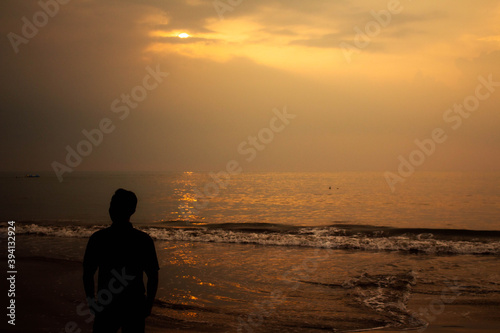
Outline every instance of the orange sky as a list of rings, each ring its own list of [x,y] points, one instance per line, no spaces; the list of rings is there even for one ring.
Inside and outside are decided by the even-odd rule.
[[[67,146],[76,149],[85,136],[82,131],[97,128],[103,119],[108,118],[114,127],[73,169],[78,170],[137,170],[214,171],[223,169],[229,160],[246,161],[237,147],[269,126],[275,108],[297,116],[249,162],[244,162],[244,171],[326,171],[359,170],[392,171],[397,169],[400,155],[407,157],[416,149],[415,140],[429,139],[434,128],[442,128],[448,137],[418,169],[425,170],[500,170],[500,86],[494,86],[485,99],[454,129],[447,110],[475,95],[480,76],[500,83],[500,3],[496,1],[325,1],[271,1],[267,0],[217,1],[187,0],[181,1],[137,0],[119,1],[75,0],[68,3],[44,0],[53,15],[36,14],[44,9],[35,1],[7,0],[0,4],[2,79],[1,170],[52,170],[54,160],[66,166]],[[121,98],[143,84],[148,68],[170,73],[120,120],[121,112],[113,112],[112,103]],[[22,33],[26,20],[33,23],[34,17],[42,22],[35,36],[28,38]],[[189,38],[178,38],[179,33],[189,33]]]

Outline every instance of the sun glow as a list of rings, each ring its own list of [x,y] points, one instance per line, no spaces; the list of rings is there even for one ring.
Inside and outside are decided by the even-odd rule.
[[[178,37],[183,38],[188,38],[189,36],[189,34],[185,33],[180,33],[178,36]]]

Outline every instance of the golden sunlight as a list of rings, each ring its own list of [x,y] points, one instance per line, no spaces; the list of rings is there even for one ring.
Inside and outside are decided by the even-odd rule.
[[[178,37],[183,38],[188,38],[190,35],[186,33],[180,33],[178,36]]]

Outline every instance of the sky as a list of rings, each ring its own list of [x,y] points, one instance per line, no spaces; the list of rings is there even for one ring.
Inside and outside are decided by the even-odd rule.
[[[2,0],[0,4],[1,63],[0,128],[0,171],[53,172],[82,171],[225,171],[229,161],[236,161],[244,171],[381,171],[398,172],[401,163],[410,163],[417,171],[500,171],[500,4],[498,0],[389,1],[301,0],[70,0]]]

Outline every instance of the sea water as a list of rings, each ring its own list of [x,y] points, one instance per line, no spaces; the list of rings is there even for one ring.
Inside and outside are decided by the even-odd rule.
[[[51,174],[36,178],[17,178],[11,174],[2,174],[2,203],[0,215],[4,236],[6,221],[15,220],[19,239],[18,252],[26,256],[81,261],[88,237],[97,230],[108,225],[107,210],[112,193],[120,187],[135,191],[140,201],[132,220],[135,226],[148,233],[155,239],[160,265],[160,285],[152,318],[160,325],[165,317],[187,323],[205,323],[222,331],[245,332],[305,332],[348,331],[381,327],[401,329],[426,327],[433,319],[424,310],[411,308],[411,299],[418,295],[431,295],[428,307],[444,293],[452,303],[459,297],[480,298],[489,295],[497,300],[500,292],[500,232],[499,175],[494,173],[439,173],[417,174],[399,186],[393,194],[380,173],[248,173],[217,181],[211,174],[185,172],[181,173],[84,173],[71,175],[61,184]]]
[[[320,226],[334,223],[365,224],[378,226],[489,230],[500,230],[500,173],[417,173],[397,186],[393,193],[381,173],[245,173],[228,177],[193,172],[171,173],[75,173],[58,182],[54,174],[44,174],[39,178],[27,178],[14,174],[0,174],[0,220],[64,222],[94,224],[109,223],[107,210],[111,196],[116,189],[121,187],[135,191],[140,203],[132,220],[140,225],[172,221],[184,221],[209,223],[275,223],[298,226]]]

